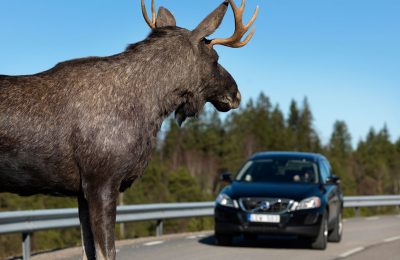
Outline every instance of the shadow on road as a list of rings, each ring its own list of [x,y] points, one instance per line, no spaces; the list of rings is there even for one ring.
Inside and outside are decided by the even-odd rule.
[[[231,246],[228,247],[235,247],[258,248],[263,248],[286,249],[308,249],[310,248],[309,244],[307,240],[301,240],[296,237],[269,236],[259,236],[255,239],[245,239],[242,235],[234,238]],[[219,246],[215,244],[215,239],[213,235],[210,235],[199,240],[198,242],[205,245],[212,246]]]

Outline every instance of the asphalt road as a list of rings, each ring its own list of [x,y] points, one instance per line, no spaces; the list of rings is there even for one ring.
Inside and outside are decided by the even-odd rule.
[[[298,260],[307,259],[343,259],[362,260],[377,259],[386,260],[391,259],[400,260],[400,215],[395,216],[381,216],[365,218],[356,218],[345,220],[344,225],[344,235],[341,243],[329,243],[327,249],[322,251],[305,248],[304,243],[289,238],[263,237],[255,241],[246,241],[241,238],[237,238],[231,247],[215,246],[212,232],[205,232],[157,237],[135,240],[119,241],[117,245],[117,259],[142,259],[151,260],[170,259],[174,260],[199,259],[209,260],[214,259],[228,260],[259,259],[294,259]],[[49,259],[66,259],[71,260],[80,259],[80,248],[74,248],[33,257],[34,260]]]

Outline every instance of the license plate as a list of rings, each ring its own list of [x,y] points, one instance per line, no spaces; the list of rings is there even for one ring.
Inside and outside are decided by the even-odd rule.
[[[280,215],[276,215],[258,214],[248,214],[248,221],[251,222],[255,222],[272,223],[279,223],[280,221]]]

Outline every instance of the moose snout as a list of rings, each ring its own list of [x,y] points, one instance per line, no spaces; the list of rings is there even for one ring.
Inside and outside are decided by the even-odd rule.
[[[236,96],[232,98],[233,97],[229,97],[228,100],[229,104],[231,108],[231,109],[235,109],[239,107],[240,105],[241,99],[241,95],[239,91],[237,91],[236,94]]]

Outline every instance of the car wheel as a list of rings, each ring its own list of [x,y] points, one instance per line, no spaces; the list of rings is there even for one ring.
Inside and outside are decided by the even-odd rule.
[[[253,241],[257,239],[257,235],[253,234],[244,234],[244,239],[248,241]]]
[[[216,245],[225,246],[230,246],[232,243],[233,236],[230,235],[220,234],[215,233],[214,238],[215,236],[215,241]]]
[[[325,213],[322,218],[321,225],[318,235],[311,243],[311,248],[315,249],[324,250],[325,250],[327,245],[328,231],[328,221],[327,214]]]
[[[342,212],[340,212],[337,217],[337,219],[335,223],[335,225],[333,229],[330,233],[328,237],[328,241],[331,242],[340,242],[342,237],[343,227]]]

